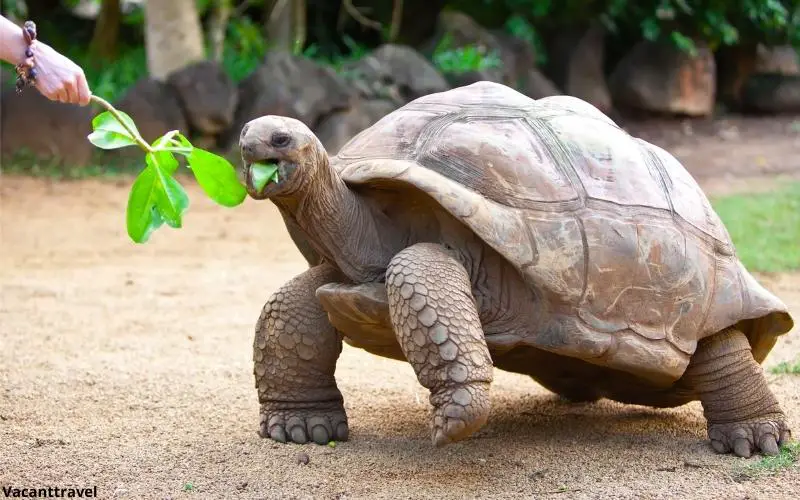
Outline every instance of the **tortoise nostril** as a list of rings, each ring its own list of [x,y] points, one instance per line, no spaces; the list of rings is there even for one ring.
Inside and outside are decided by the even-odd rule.
[[[251,162],[256,160],[255,155],[256,157],[256,146],[251,142],[247,142],[243,141],[241,145],[241,152],[242,156],[245,161]]]

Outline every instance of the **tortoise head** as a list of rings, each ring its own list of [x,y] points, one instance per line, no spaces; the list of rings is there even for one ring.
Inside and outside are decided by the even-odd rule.
[[[315,178],[328,161],[327,153],[324,147],[312,131],[300,121],[289,117],[266,115],[247,122],[241,131],[239,143],[241,155],[244,165],[244,178],[248,193],[252,198],[261,200],[281,196],[290,196],[305,186]],[[267,175],[269,179],[260,178]]]

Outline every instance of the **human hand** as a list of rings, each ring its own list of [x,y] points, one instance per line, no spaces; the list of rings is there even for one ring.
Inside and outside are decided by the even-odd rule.
[[[35,62],[35,85],[41,94],[52,100],[68,104],[77,104],[82,106],[89,105],[91,93],[83,70],[71,60],[46,44],[35,39],[30,46]]]

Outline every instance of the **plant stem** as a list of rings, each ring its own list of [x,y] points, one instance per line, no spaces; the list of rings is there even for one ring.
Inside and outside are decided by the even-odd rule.
[[[114,117],[122,126],[135,140],[141,149],[149,153],[153,152],[151,146],[135,131],[129,128],[120,114],[111,104],[98,96],[93,94],[90,99],[100,105],[110,112]]]

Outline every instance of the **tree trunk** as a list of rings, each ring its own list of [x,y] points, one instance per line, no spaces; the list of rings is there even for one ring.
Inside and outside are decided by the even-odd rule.
[[[232,9],[232,0],[216,0],[216,7],[211,18],[209,30],[209,43],[212,53],[211,57],[214,61],[221,62],[223,55],[226,32]]]
[[[306,38],[306,22],[307,12],[305,0],[273,0],[266,3],[268,18],[266,25],[267,39],[271,50],[282,50],[297,54],[302,51]]]
[[[89,52],[94,62],[108,62],[113,60],[116,55],[121,16],[120,0],[102,0],[101,8],[94,28],[93,37],[90,43]]]
[[[189,65],[205,58],[205,51],[203,35],[199,17],[194,0],[148,0],[145,4],[145,41],[149,73],[151,77],[157,80],[164,81],[168,75]]]

